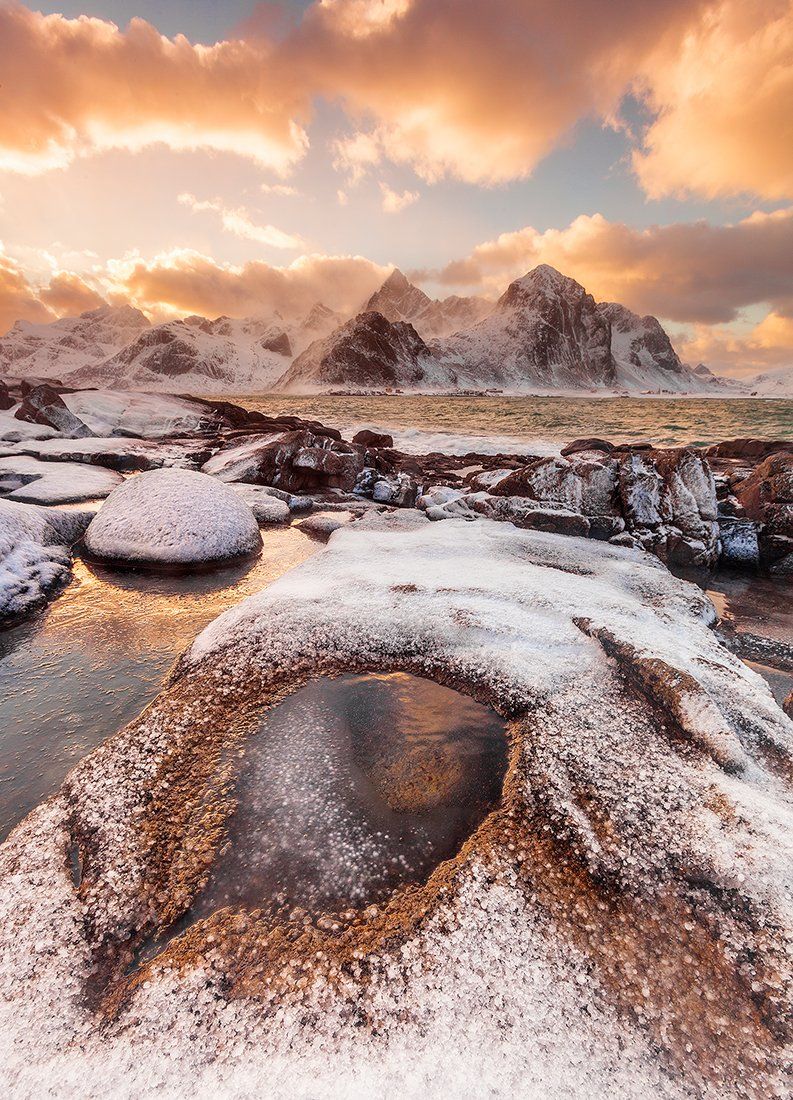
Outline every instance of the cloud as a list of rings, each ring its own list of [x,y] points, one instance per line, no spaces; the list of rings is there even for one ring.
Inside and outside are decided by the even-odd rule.
[[[600,300],[617,300],[640,312],[682,322],[720,323],[734,320],[741,309],[757,303],[783,304],[793,300],[793,207],[770,214],[756,213],[734,225],[716,226],[703,221],[638,229],[605,219],[601,214],[579,216],[565,228],[540,232],[529,226],[478,245],[467,257],[450,263],[439,271],[416,273],[421,277],[452,286],[501,289],[507,282],[540,263],[547,263],[576,278]]]
[[[297,249],[304,246],[301,238],[286,233],[271,225],[258,225],[252,221],[246,211],[240,208],[234,209],[226,207],[219,199],[209,200],[199,200],[191,193],[183,193],[178,196],[179,203],[188,206],[194,213],[211,212],[218,214],[224,229],[239,237],[257,242],[278,249]]]
[[[748,192],[771,199],[793,196],[793,0],[730,0],[707,8],[681,43],[663,43],[647,64],[643,79],[645,100],[657,115],[644,136],[643,148],[634,154],[633,162],[641,185],[652,198],[695,193],[710,197]]]
[[[528,176],[541,158],[565,139],[582,117],[609,118],[662,43],[678,43],[707,0],[569,0],[562,6],[538,0],[491,0],[486,4],[440,0],[326,0],[311,6],[301,24],[282,47],[315,92],[338,102],[358,125],[355,137],[342,139],[335,158],[339,166],[357,174],[383,157],[411,166],[429,183],[448,175],[473,183],[494,184]]]
[[[217,263],[209,257],[190,250],[175,250],[147,261],[136,257],[110,265],[109,275],[115,294],[123,296],[140,308],[156,312],[195,313],[212,316],[220,314],[243,316],[274,310],[292,316],[305,313],[319,300],[332,309],[352,313],[381,284],[390,269],[358,256],[306,255],[283,267],[276,267],[259,260],[236,266]]]
[[[693,364],[704,362],[715,372],[738,376],[749,376],[779,367],[793,366],[793,320],[775,312],[771,312],[747,334],[725,331],[704,326],[697,327],[692,333],[675,334],[674,342],[678,352],[685,361]]]
[[[386,182],[380,182],[379,186],[382,194],[382,208],[385,213],[397,213],[418,201],[420,197],[419,192],[407,190],[400,192],[395,191]]]
[[[70,315],[77,315],[88,310],[95,309],[108,303],[104,297],[77,274],[66,272],[59,272],[53,276],[48,285],[39,291],[39,299],[46,308],[59,316]]]
[[[409,166],[428,183],[450,177],[485,186],[528,177],[542,158],[569,139],[582,119],[616,124],[627,94],[638,99],[649,119],[630,139],[637,179],[651,196],[692,192],[710,196],[749,192],[774,199],[793,195],[793,0],[569,0],[563,5],[532,0],[314,0],[301,19],[274,20],[269,5],[237,30],[235,39],[206,46],[164,36],[142,19],[133,19],[125,31],[97,18],[42,15],[15,3],[0,3],[0,61],[4,93],[0,107],[0,169],[34,172],[66,167],[76,158],[109,149],[139,150],[160,141],[176,151],[200,149],[242,156],[284,175],[302,158],[309,144],[306,129],[316,100],[323,98],[341,107],[353,129],[332,144],[333,165],[353,184],[383,160]]]
[[[181,34],[169,40],[142,19],[133,18],[125,32],[108,22],[83,16],[73,19],[33,12],[16,3],[0,5],[0,62],[4,92],[0,114],[0,169],[33,173],[66,166],[78,156],[109,149],[137,150],[162,141],[175,150],[205,149],[241,155],[278,172],[286,171],[304,154],[308,140],[298,121],[307,115],[311,98],[280,63],[278,50],[264,39],[218,43],[212,46],[193,45]]]
[[[0,332],[4,332],[13,325],[16,320],[21,319],[37,322],[54,320],[54,315],[40,299],[37,293],[13,259],[7,255],[0,243]]]
[[[275,195],[281,197],[295,197],[299,195],[299,191],[295,187],[283,184],[271,184],[264,182],[260,184],[260,189],[264,194]]]

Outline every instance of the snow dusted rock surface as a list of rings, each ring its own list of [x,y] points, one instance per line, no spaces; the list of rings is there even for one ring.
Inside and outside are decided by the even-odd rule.
[[[46,462],[26,456],[0,458],[0,495],[12,500],[47,505],[75,502],[105,497],[124,481],[121,475],[110,470],[87,465],[68,462]],[[25,484],[4,494],[2,481],[10,475],[22,475]]]
[[[261,546],[261,536],[251,508],[228,486],[200,472],[166,468],[143,473],[126,481],[110,495],[89,526],[84,539],[86,550],[94,559],[132,566],[209,566],[222,564],[256,554]]]
[[[0,620],[14,619],[39,607],[46,602],[48,595],[68,580],[71,566],[69,548],[81,535],[91,519],[90,513],[72,511],[64,512],[0,499]]]
[[[0,850],[0,1033],[6,1045],[0,1064],[6,1091],[15,1095],[181,1095],[269,1095],[277,1097],[402,1095],[408,1097],[466,1095],[664,1098],[783,1097],[785,1046],[790,1036],[791,824],[790,770],[793,728],[761,679],[727,651],[708,628],[716,613],[706,598],[644,553],[485,522],[432,524],[415,511],[361,520],[336,534],[315,558],[224,615],[200,635],[147,712],[78,765],[57,794],[27,817]],[[401,888],[379,907],[333,915],[223,908],[129,970],[135,949],[186,909],[225,843],[238,750],[259,710],[312,676],[360,669],[409,671],[470,692],[509,719],[510,761],[501,804],[427,883]]]
[[[167,394],[162,395],[120,390],[87,389],[63,394],[64,403],[98,436],[124,435],[152,439],[207,431],[217,424],[219,418],[207,406],[189,399]]]
[[[290,508],[288,502],[272,495],[272,490],[267,487],[239,482],[232,483],[232,487],[240,499],[248,505],[257,521],[260,525],[277,524],[289,522],[290,514]]]
[[[599,303],[597,309],[611,326],[611,350],[615,362],[617,386],[628,390],[657,389],[678,392],[695,392],[708,386],[715,387],[722,385],[722,380],[710,373],[706,375],[692,370],[681,362],[660,322],[653,316],[640,317],[619,303]]]

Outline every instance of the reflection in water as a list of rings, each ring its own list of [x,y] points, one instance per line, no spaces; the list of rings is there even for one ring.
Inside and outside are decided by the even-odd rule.
[[[237,788],[238,808],[230,823],[230,848],[219,860],[206,887],[179,929],[229,903],[257,907],[275,898],[313,910],[358,907],[381,899],[403,881],[422,881],[439,862],[454,855],[499,798],[507,763],[507,743],[504,722],[489,708],[453,690],[416,676],[401,674],[351,675],[313,680],[266,714],[248,742]]]
[[[210,620],[316,552],[317,545],[292,528],[263,531],[264,547],[259,560],[196,576],[164,577],[113,570],[76,561],[72,582],[44,613],[0,634],[0,839],[36,804],[56,789],[70,768],[87,752],[138,714],[156,693],[171,664]]]

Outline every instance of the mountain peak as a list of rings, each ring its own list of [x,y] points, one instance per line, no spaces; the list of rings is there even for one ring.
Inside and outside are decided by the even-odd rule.
[[[548,264],[540,264],[523,276],[513,281],[508,287],[497,303],[497,307],[506,308],[529,305],[538,294],[566,297],[576,299],[586,294],[585,290],[576,280],[563,274]]]

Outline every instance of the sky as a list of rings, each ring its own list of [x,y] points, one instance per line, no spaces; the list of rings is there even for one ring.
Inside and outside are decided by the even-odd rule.
[[[274,309],[298,314],[318,300],[343,311],[353,311],[396,264],[429,293],[498,296],[512,280],[543,261],[578,279],[598,300],[613,300],[662,319],[683,358],[726,373],[747,374],[793,364],[793,0],[496,0],[293,0],[276,4],[239,0],[92,0],[31,6],[0,0],[0,333],[19,319],[45,322],[108,302],[135,304],[155,320],[189,313],[247,315]]]

